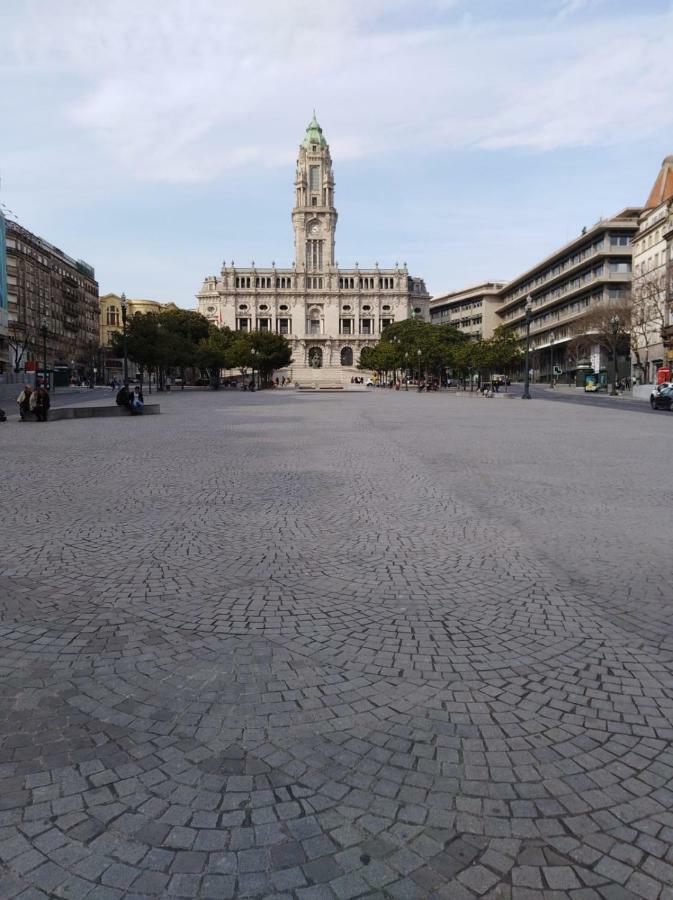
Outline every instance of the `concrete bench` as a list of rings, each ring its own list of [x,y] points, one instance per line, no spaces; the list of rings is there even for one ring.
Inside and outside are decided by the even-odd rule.
[[[51,408],[49,411],[48,421],[54,421],[69,419],[78,419],[108,417],[127,417],[131,415],[128,409],[114,405],[107,406],[82,406],[60,407]],[[145,404],[142,415],[154,415],[160,413],[160,404]],[[30,417],[26,421],[36,421],[35,417]]]

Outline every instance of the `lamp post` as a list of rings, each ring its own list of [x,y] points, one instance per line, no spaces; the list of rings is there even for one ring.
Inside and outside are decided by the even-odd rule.
[[[549,335],[550,349],[550,385],[553,389],[555,380],[554,365],[554,359],[553,355],[555,339],[555,332],[551,331]]]
[[[421,384],[421,364],[422,352],[420,348],[417,350],[418,364],[418,389],[420,392]]]
[[[121,311],[123,330],[123,352],[124,356],[123,365],[123,381],[126,386],[128,383],[128,358],[127,335],[127,300],[124,292],[122,294],[120,299],[121,303]]]
[[[530,390],[530,328],[532,316],[532,298],[530,293],[527,298],[525,309],[526,342],[525,347],[525,370],[524,391],[521,399],[531,399]]]
[[[616,315],[611,318],[610,322],[613,338],[613,382],[611,394],[613,396],[617,396],[617,347],[620,324],[620,318]]]
[[[252,375],[251,390],[254,391],[255,389],[255,364],[257,352],[256,348],[252,347],[251,349],[252,361],[253,359],[252,366]]]
[[[46,319],[43,319],[40,329],[43,345],[43,386],[47,389],[47,352],[46,348],[48,329]]]
[[[408,388],[409,366],[409,355],[406,351],[404,355],[405,363],[405,391],[408,392]]]

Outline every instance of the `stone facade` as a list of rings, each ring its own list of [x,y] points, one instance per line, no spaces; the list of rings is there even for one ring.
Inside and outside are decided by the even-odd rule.
[[[430,319],[433,324],[449,324],[473,338],[487,340],[492,338],[495,328],[502,324],[497,315],[497,310],[501,302],[499,292],[505,286],[505,282],[486,282],[460,290],[447,293],[433,298],[430,304]]]
[[[9,219],[6,224],[9,366],[20,371],[37,356],[38,364],[42,364],[43,349],[40,328],[44,322],[47,327],[46,354],[48,367],[59,366],[74,368],[89,366],[99,339],[99,291],[93,268],[82,260],[73,259],[58,248]]]
[[[660,171],[640,216],[638,231],[633,240],[633,282],[634,316],[637,323],[632,335],[632,344],[634,351],[634,375],[647,383],[655,381],[657,370],[663,365],[670,365],[672,360],[664,345],[663,335],[671,324],[671,286],[668,271],[670,263],[670,248],[667,236],[673,225],[673,156],[668,156],[663,162]]]
[[[288,373],[295,382],[328,381],[345,384],[355,374],[362,349],[377,342],[385,326],[412,316],[428,319],[429,297],[423,279],[410,277],[405,263],[385,270],[380,267],[340,269],[335,260],[335,234],[338,215],[334,203],[334,179],[329,148],[314,115],[299,149],[295,180],[295,204],[292,214],[295,259],[292,267],[245,268],[223,265],[219,276],[207,276],[197,296],[199,312],[218,326],[240,331],[267,330],[285,335],[293,346],[293,364]]]

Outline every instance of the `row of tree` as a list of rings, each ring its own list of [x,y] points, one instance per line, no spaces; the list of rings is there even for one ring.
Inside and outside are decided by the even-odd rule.
[[[251,370],[259,373],[260,382],[270,381],[273,371],[292,363],[290,343],[281,335],[269,332],[233,332],[227,328],[219,329],[197,312],[185,310],[166,310],[156,314],[136,314],[127,322],[126,341],[122,332],[116,333],[113,348],[119,357],[123,356],[125,342],[129,358],[139,367],[141,380],[145,373],[155,373],[158,385],[162,385],[167,373],[178,371],[184,376],[186,369],[198,370],[207,375],[213,388],[219,388],[219,376],[222,369],[240,369],[244,374]]]
[[[477,375],[481,378],[498,373],[506,374],[519,367],[522,356],[520,342],[506,326],[496,329],[492,338],[487,340],[473,340],[450,324],[435,325],[416,319],[394,323],[386,328],[377,344],[362,350],[360,360],[360,368],[375,371],[382,375],[406,372],[438,377],[448,372],[455,377],[461,377]]]

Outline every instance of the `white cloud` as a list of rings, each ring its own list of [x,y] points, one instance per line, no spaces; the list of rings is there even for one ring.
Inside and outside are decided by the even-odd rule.
[[[62,0],[57,4],[33,0],[7,24],[4,62],[20,85],[22,72],[67,84],[54,114],[72,130],[71,165],[98,144],[108,165],[139,179],[174,182],[209,181],[244,166],[291,165],[302,130],[315,105],[335,155],[343,160],[396,149],[521,147],[539,150],[585,144],[598,145],[662,132],[673,125],[673,109],[666,91],[673,78],[673,20],[670,15],[603,16],[598,20],[576,18],[586,0],[562,0],[546,15],[486,20],[463,16],[465,4],[454,0],[366,0],[255,0],[223,3],[216,0],[160,0],[93,4],[85,0]]]

